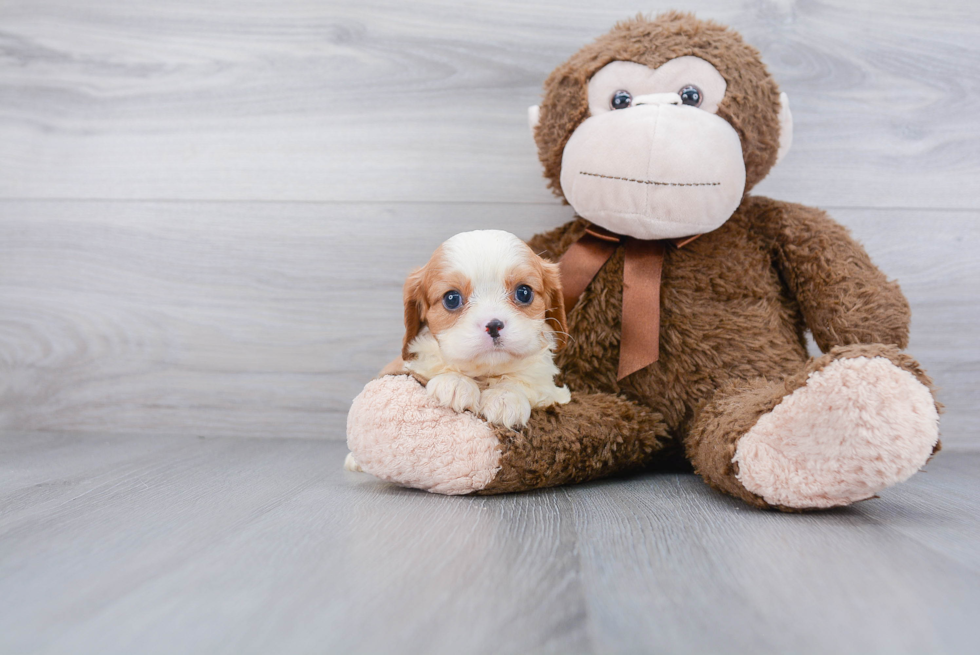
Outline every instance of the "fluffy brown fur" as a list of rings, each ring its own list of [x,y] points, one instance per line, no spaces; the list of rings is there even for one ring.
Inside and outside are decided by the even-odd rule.
[[[636,471],[654,462],[668,444],[668,435],[660,415],[641,405],[609,394],[580,394],[574,395],[570,403],[536,411],[532,415],[530,423],[520,433],[499,427],[496,431],[502,447],[501,469],[491,483],[479,493],[485,494],[504,493],[584,481],[619,473]]]

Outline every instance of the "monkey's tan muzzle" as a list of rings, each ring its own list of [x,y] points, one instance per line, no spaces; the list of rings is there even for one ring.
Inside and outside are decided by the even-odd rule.
[[[641,239],[677,238],[711,231],[723,224],[740,205],[745,185],[745,170],[739,137],[729,123],[717,115],[682,105],[676,92],[636,96],[632,107],[589,117],[576,129],[564,148],[560,181],[564,195],[579,215],[611,231]]]

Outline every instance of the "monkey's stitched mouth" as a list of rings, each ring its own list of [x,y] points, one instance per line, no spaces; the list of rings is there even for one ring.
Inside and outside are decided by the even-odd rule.
[[[605,175],[582,171],[580,171],[579,175],[589,176],[606,179],[616,180],[643,184],[659,186],[689,187],[706,186],[721,186],[720,182],[684,183],[665,182],[621,177]]]

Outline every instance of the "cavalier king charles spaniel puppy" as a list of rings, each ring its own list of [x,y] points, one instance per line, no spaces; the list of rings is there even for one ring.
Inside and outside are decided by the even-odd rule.
[[[558,266],[539,257],[517,236],[497,229],[460,233],[440,245],[427,264],[410,275],[404,287],[405,333],[402,354],[405,369],[426,381],[427,393],[441,404],[459,411],[469,410],[479,414],[492,423],[512,428],[527,424],[532,409],[570,402],[570,393],[566,387],[555,385],[554,378],[559,371],[553,361],[553,352],[563,346],[567,337],[565,313]]]
[[[570,402],[570,391],[553,381],[559,370],[553,362],[553,352],[566,345],[567,327],[558,265],[542,259],[515,235],[497,229],[460,233],[441,244],[426,265],[410,274],[404,286],[404,318],[406,329],[401,357],[385,367],[381,374],[409,372],[426,384],[427,394],[439,403],[460,412],[467,410],[480,414],[491,423],[511,428],[526,425],[532,409]],[[349,453],[344,468],[353,471],[363,470]]]

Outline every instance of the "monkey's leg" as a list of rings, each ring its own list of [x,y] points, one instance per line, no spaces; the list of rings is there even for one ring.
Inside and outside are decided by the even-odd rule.
[[[377,477],[401,485],[443,494],[504,493],[577,482],[642,468],[663,452],[666,432],[659,415],[615,396],[599,394],[573,394],[571,403],[533,412],[529,424],[520,431],[494,427],[470,412],[457,413],[434,402],[416,380],[406,375],[386,376],[370,382],[354,402],[348,417],[348,446],[363,470]]]
[[[846,505],[869,498],[885,488],[912,476],[938,448],[938,405],[934,399],[930,380],[913,359],[892,346],[872,344],[838,347],[822,357],[811,359],[799,373],[777,382],[762,380],[732,382],[721,389],[699,412],[684,445],[696,471],[713,487],[758,506],[791,510],[812,509]]]

